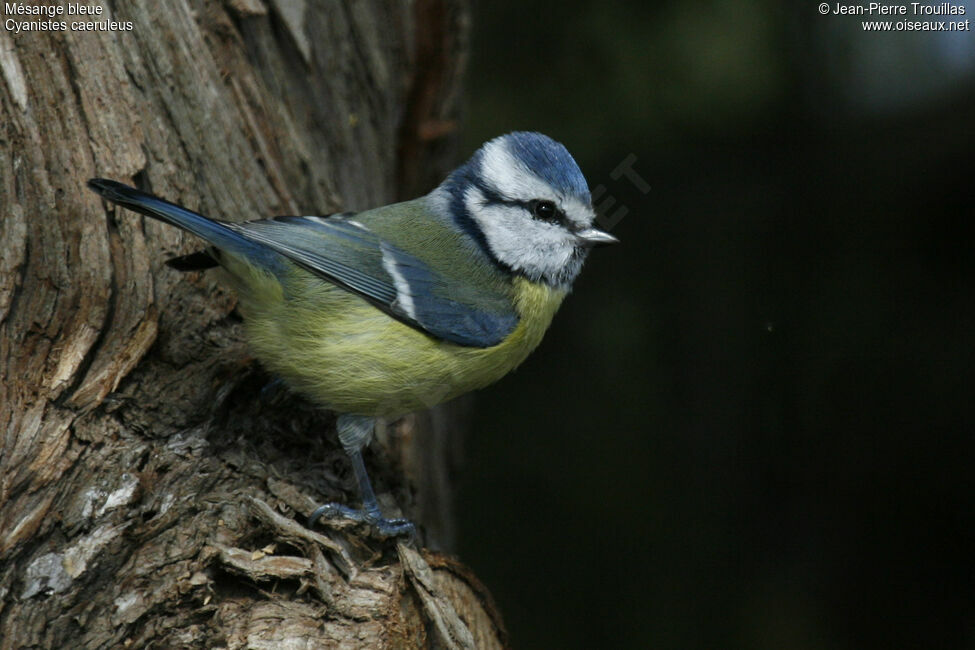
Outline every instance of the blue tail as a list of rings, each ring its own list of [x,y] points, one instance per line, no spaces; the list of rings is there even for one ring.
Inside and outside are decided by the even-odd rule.
[[[157,219],[185,230],[200,237],[222,251],[238,255],[259,266],[272,269],[280,264],[280,255],[262,244],[253,241],[231,228],[228,224],[214,220],[148,193],[112,180],[96,178],[88,181],[88,187],[107,200],[126,208]]]

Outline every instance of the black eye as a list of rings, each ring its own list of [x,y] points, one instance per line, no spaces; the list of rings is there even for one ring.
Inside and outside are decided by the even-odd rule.
[[[558,215],[558,211],[554,203],[550,201],[539,200],[532,202],[531,209],[533,216],[539,219],[550,221],[557,219]]]

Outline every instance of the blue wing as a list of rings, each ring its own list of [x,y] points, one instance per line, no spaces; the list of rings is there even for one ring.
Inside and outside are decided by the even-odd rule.
[[[437,270],[373,232],[349,215],[336,215],[330,218],[310,217],[285,217],[241,223],[217,221],[121,183],[102,179],[91,179],[88,186],[110,201],[192,232],[222,250],[239,255],[278,274],[283,272],[280,255],[316,275],[362,297],[393,317],[433,337],[463,346],[490,347],[502,342],[517,326],[519,318],[508,294],[495,282],[476,284],[469,278]]]
[[[353,215],[337,215],[329,218],[311,217],[285,217],[226,225],[245,237],[281,254],[307,270],[361,296],[399,320],[437,338],[464,346],[488,347],[499,344],[518,325],[518,315],[507,295],[486,295],[481,291],[438,272],[418,258],[388,242],[355,220]]]

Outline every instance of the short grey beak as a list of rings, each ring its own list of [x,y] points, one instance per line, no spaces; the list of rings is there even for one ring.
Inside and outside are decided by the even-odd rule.
[[[603,231],[593,228],[589,228],[575,233],[580,243],[587,246],[598,246],[616,243],[620,243],[617,238]]]

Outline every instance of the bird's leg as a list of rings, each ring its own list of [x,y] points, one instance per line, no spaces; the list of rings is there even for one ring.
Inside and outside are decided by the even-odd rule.
[[[370,417],[342,414],[336,422],[340,441],[350,461],[357,481],[362,507],[358,510],[340,504],[332,503],[320,506],[310,516],[308,524],[312,528],[322,515],[330,518],[339,516],[368,524],[383,538],[415,534],[415,525],[407,519],[387,519],[383,517],[363,461],[362,450],[371,440],[376,420]]]

